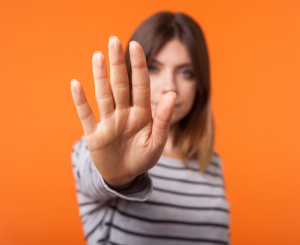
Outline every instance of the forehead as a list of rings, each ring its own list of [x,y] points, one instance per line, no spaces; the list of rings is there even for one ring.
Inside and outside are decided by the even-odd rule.
[[[168,41],[153,58],[161,63],[179,64],[186,63],[191,63],[191,60],[190,55],[187,48],[182,42],[177,39],[173,39],[169,41]]]

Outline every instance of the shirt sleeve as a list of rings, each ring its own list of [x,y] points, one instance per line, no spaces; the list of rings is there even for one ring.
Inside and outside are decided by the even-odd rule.
[[[96,201],[100,205],[104,203],[113,198],[118,197],[125,199],[129,201],[146,201],[152,193],[153,186],[151,178],[147,172],[138,176],[131,185],[127,188],[120,191],[115,190],[109,186],[107,184],[94,164],[92,160],[84,138],[84,136],[73,145],[71,156],[73,167],[73,171],[76,182],[76,188],[78,193],[79,191],[80,196],[84,195],[90,200]]]

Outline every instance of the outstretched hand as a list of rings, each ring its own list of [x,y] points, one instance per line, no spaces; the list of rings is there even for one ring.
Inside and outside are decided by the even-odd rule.
[[[147,64],[143,50],[139,43],[131,40],[129,49],[132,72],[132,107],[129,101],[129,82],[124,55],[121,43],[115,36],[109,39],[109,48],[110,82],[109,82],[105,58],[101,52],[95,52],[92,60],[96,98],[101,121],[96,121],[94,114],[89,105],[82,87],[78,81],[72,79],[71,90],[75,106],[84,131],[85,139],[93,162],[107,183],[116,186],[123,185],[130,182],[137,176],[151,169],[157,162],[161,155],[167,140],[169,126],[172,118],[176,95],[174,92],[169,92],[163,96],[158,105],[153,120],[151,109],[151,104],[150,81]]]

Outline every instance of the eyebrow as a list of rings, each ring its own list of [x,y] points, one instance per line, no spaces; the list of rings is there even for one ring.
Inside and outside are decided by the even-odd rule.
[[[187,62],[182,64],[181,64],[175,67],[179,69],[181,68],[188,67],[193,67],[192,63],[191,62]],[[155,63],[159,65],[162,65],[162,63],[161,63],[157,60],[153,58],[148,62],[151,63]]]

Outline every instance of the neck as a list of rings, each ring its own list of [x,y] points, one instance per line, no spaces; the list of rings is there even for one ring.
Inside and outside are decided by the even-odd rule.
[[[168,135],[168,138],[162,154],[169,157],[176,158],[180,159],[180,148],[178,146],[176,147],[173,146],[174,140],[174,134],[171,130]]]

